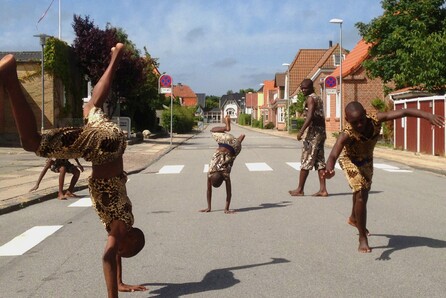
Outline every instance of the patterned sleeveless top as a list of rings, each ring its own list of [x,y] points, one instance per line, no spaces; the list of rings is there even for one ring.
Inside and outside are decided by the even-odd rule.
[[[325,132],[325,120],[324,107],[322,99],[314,93],[313,93],[308,96],[313,98],[315,102],[315,106],[314,117],[312,122],[309,127],[310,128],[312,127],[317,128],[324,129]],[[304,112],[303,115],[306,119],[308,110],[307,105],[305,100]]]

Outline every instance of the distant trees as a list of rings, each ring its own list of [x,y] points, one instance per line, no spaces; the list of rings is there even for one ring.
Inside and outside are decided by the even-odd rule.
[[[446,9],[444,0],[424,0],[420,1],[406,0],[382,0],[382,6],[384,10],[384,15],[372,20],[369,24],[357,23],[356,26],[365,41],[372,44],[370,51],[371,59],[366,60],[363,64],[371,77],[380,77],[385,83],[394,82],[397,89],[412,86],[419,86],[430,91],[444,91],[446,86]]]

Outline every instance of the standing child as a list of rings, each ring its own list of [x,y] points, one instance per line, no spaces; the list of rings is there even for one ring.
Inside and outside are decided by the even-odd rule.
[[[395,110],[387,112],[379,112],[375,115],[368,114],[360,103],[355,101],[348,104],[345,108],[345,119],[348,123],[338,138],[329,155],[326,166],[325,177],[329,179],[334,176],[334,167],[336,161],[342,152],[339,163],[348,181],[349,185],[353,192],[353,204],[351,214],[347,222],[358,229],[359,235],[359,243],[358,252],[367,253],[371,252],[367,237],[368,232],[366,228],[367,214],[367,210],[366,206],[372,182],[373,170],[373,151],[379,136],[382,122],[407,117],[413,117],[426,119],[433,125],[441,127],[446,123],[444,117],[416,109],[407,109]]]
[[[126,186],[127,176],[123,169],[123,156],[126,145],[126,137],[120,128],[114,123],[108,120],[103,112],[102,107],[110,92],[113,79],[124,51],[124,45],[119,43],[111,50],[111,58],[106,70],[94,87],[90,101],[84,107],[84,118],[86,124],[82,127],[68,127],[45,130],[40,134],[38,130],[35,117],[23,93],[17,74],[16,62],[12,55],[5,56],[0,62],[0,81],[6,88],[11,103],[12,111],[19,133],[22,146],[26,151],[34,152],[39,156],[49,158],[59,158],[68,159],[81,157],[92,162],[92,174],[89,178],[89,188],[93,204],[108,233],[107,241],[102,258],[104,275],[107,288],[108,297],[118,297],[118,291],[131,292],[148,290],[142,285],[127,285],[122,282],[122,272],[121,257],[131,257],[135,255],[144,247],[145,241],[143,232],[139,229],[133,227],[134,219],[132,212],[132,205],[126,193]]]
[[[209,171],[207,177],[207,202],[208,208],[199,211],[202,212],[211,212],[212,187],[218,188],[225,180],[226,188],[226,203],[224,211],[227,214],[234,213],[234,211],[229,210],[232,194],[230,174],[235,159],[240,152],[242,148],[241,144],[245,137],[242,133],[237,139],[231,134],[227,133],[231,130],[230,117],[228,114],[225,118],[225,126],[211,128],[212,136],[217,142],[219,146],[213,155],[209,167]]]
[[[30,190],[30,192],[34,191],[38,189],[41,181],[45,175],[49,168],[53,173],[59,173],[58,200],[65,200],[71,197],[78,197],[74,192],[74,188],[80,176],[80,172],[84,172],[84,168],[76,157],[75,159],[77,166],[73,165],[68,159],[56,159],[48,158],[46,163],[40,174],[35,186]],[[73,175],[68,188],[66,191],[63,191],[65,176],[67,172]]]

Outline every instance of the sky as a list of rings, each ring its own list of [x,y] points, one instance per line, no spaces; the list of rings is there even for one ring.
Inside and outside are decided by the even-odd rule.
[[[257,91],[264,80],[273,80],[276,73],[286,71],[285,63],[291,63],[300,49],[319,49],[328,48],[330,39],[335,44],[340,42],[341,25],[328,22],[334,18],[342,19],[342,47],[351,51],[361,38],[354,24],[360,22],[367,23],[383,14],[380,0],[315,0],[311,1],[291,0],[171,0],[162,1],[141,0],[0,0],[0,51],[6,52],[21,51],[41,51],[40,40],[32,35],[45,34],[59,37],[70,45],[74,41],[73,15],[87,16],[101,29],[105,29],[107,24],[124,29],[130,39],[142,53],[145,46],[153,58],[158,58],[160,72],[164,72],[172,77],[174,84],[181,83],[190,86],[195,93],[220,96],[231,90],[236,93],[241,89],[252,88]],[[60,6],[60,31],[59,28],[59,2]],[[47,9],[45,16],[39,21]]]

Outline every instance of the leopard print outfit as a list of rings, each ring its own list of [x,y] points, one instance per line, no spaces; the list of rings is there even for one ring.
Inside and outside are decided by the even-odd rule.
[[[217,151],[214,153],[209,165],[208,177],[216,172],[220,172],[224,175],[225,180],[229,178],[230,174],[234,161],[236,157],[240,152],[242,148],[241,142],[231,134],[227,133],[212,133],[212,136],[217,143],[221,146],[225,147],[231,150],[232,152]]]
[[[315,109],[313,119],[311,124],[309,125],[307,133],[303,142],[303,146],[301,158],[301,169],[306,170],[310,170],[313,168],[317,170],[325,169],[326,165],[325,160],[324,145],[326,138],[325,118],[324,114],[323,103],[320,97],[313,93],[308,96],[313,97],[315,101]],[[304,113],[304,117],[307,117],[307,108],[305,107]]]
[[[42,141],[35,155],[44,157],[69,159],[82,157],[87,161],[91,161],[93,165],[99,165],[108,163],[122,156],[126,147],[126,137],[120,128],[114,123],[107,119],[101,108],[94,107],[90,111],[84,127],[70,127],[47,130],[42,133]],[[110,231],[110,223],[114,220],[120,220],[126,223],[129,230],[133,224],[134,220],[132,212],[132,205],[127,195],[125,185],[127,177],[124,172],[121,176],[102,179],[95,179],[89,176],[89,188],[93,205],[105,227],[108,232]]]
[[[124,222],[129,230],[133,226],[134,220],[132,212],[132,204],[127,195],[126,188],[127,176],[124,172],[121,176],[117,177],[102,179],[89,177],[88,183],[89,189],[92,199],[93,206],[97,213],[101,221],[104,225],[107,231],[110,232],[110,225],[113,220],[120,220]]]
[[[353,192],[357,192],[363,190],[370,190],[372,182],[373,172],[373,150],[378,140],[381,128],[381,124],[375,115],[371,115],[367,114],[366,116],[373,125],[373,132],[372,137],[368,138],[356,131],[355,132],[348,123],[343,131],[348,136],[350,141],[345,145],[342,153],[339,159],[339,163],[348,181],[349,185]]]

